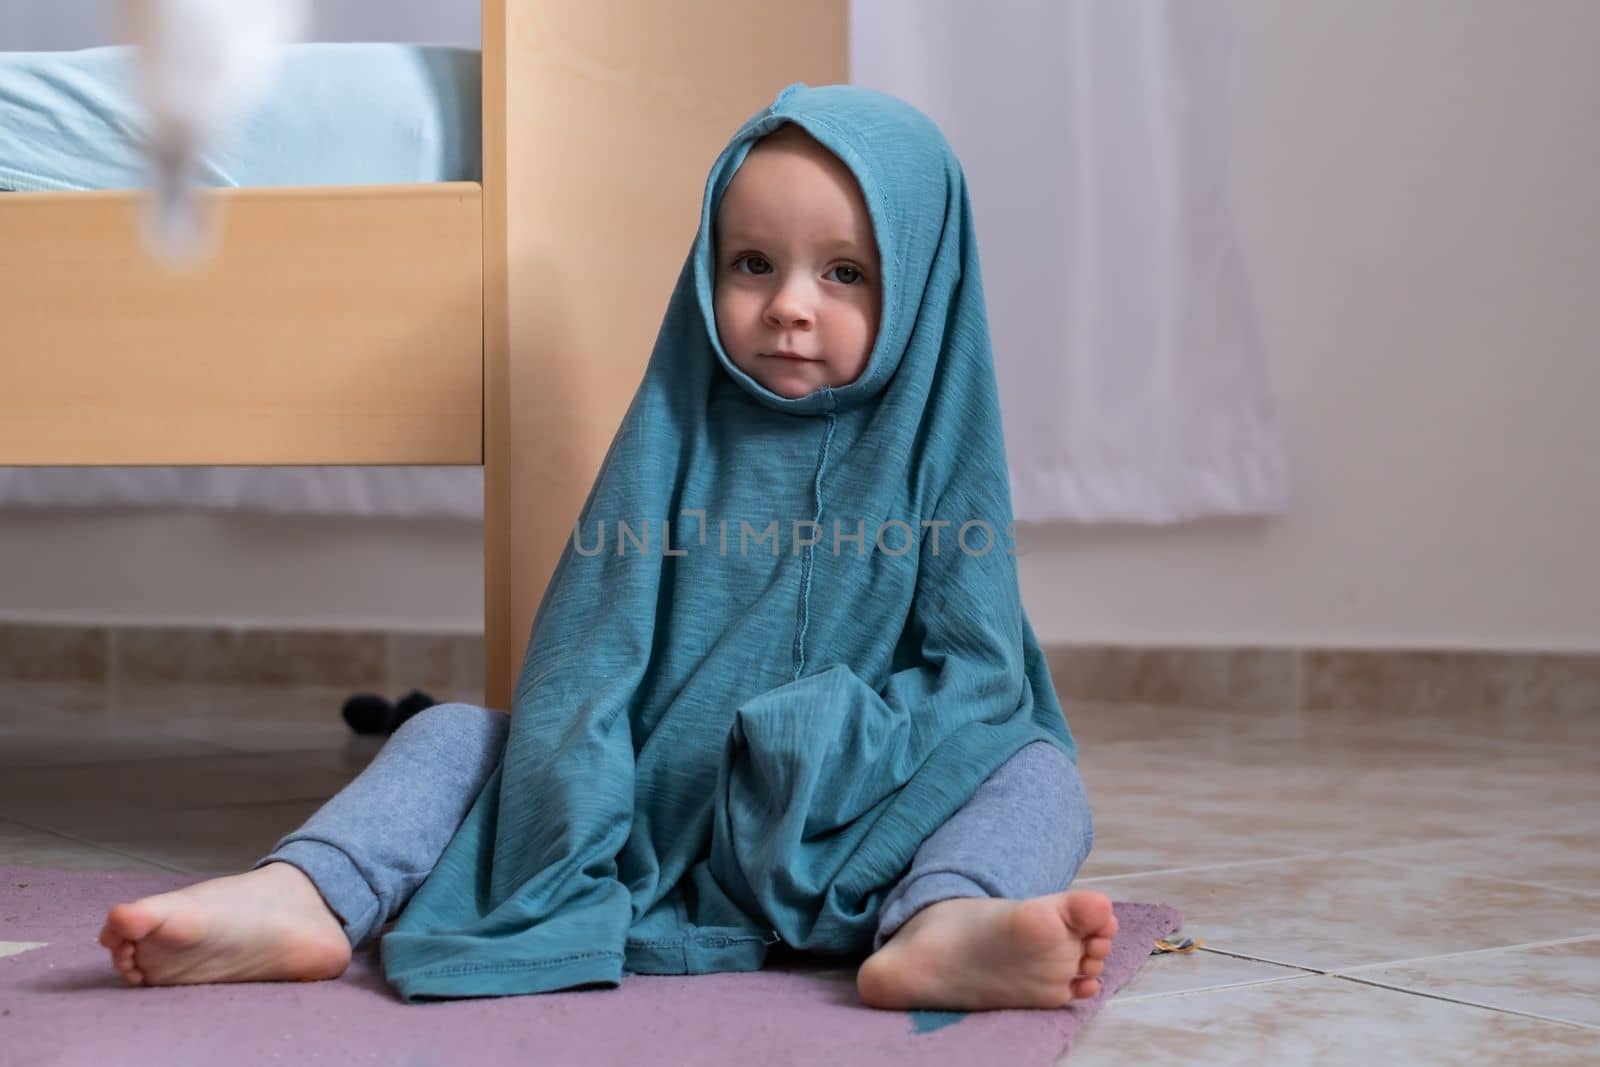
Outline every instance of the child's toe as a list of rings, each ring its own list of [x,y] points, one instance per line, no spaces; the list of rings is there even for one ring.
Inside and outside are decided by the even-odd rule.
[[[1109,936],[1114,930],[1115,918],[1110,900],[1100,892],[1068,892],[1062,903],[1062,915],[1071,931],[1084,937]]]

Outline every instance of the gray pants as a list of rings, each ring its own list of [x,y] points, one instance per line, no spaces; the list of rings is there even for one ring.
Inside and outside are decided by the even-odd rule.
[[[306,873],[341,922],[353,947],[366,941],[397,915],[430,872],[500,760],[509,730],[509,715],[455,702],[427,708],[403,724],[359,775],[255,866],[284,861]],[[1052,744],[1038,741],[1020,750],[978,789],[971,800],[921,845],[907,874],[890,893],[881,909],[875,950],[920,909],[942,900],[960,897],[1025,898],[1061,891],[1070,884],[1093,844],[1092,822],[1083,784],[1073,764]]]

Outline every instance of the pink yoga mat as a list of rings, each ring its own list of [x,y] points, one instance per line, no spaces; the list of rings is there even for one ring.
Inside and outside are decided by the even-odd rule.
[[[1099,997],[1056,1010],[962,1013],[881,1011],[862,1006],[854,989],[854,967],[798,961],[754,973],[683,977],[627,976],[619,989],[404,1005],[386,987],[374,948],[359,951],[345,976],[330,982],[131,988],[122,985],[96,939],[107,909],[116,902],[192,884],[194,875],[88,872],[0,865],[0,954],[23,942],[43,945],[0,957],[0,1063],[33,1066],[102,1064],[224,1067],[311,1063],[457,1067],[623,1064],[656,1067],[673,1064],[872,1065],[959,1063],[1051,1064],[1099,1007],[1134,975],[1157,941],[1179,929],[1180,915],[1164,905],[1116,904],[1120,927]]]

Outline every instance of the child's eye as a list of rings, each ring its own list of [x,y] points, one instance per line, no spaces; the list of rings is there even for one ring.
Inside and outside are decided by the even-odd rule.
[[[742,269],[748,273],[757,275],[771,273],[773,267],[764,257],[752,254],[748,254],[739,256],[734,262],[735,269]]]
[[[861,271],[856,268],[846,265],[841,265],[831,269],[826,276],[831,277],[845,285],[854,285],[861,281],[863,277]]]

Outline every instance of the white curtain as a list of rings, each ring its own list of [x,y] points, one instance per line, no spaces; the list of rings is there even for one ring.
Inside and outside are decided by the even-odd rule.
[[[1016,517],[1021,521],[1167,523],[1208,516],[1266,514],[1283,510],[1287,493],[1286,450],[1266,375],[1230,204],[1231,35],[1226,4],[1178,0],[853,0],[851,12],[851,81],[906,98],[937,121],[963,161],[974,203],[997,364]]]

